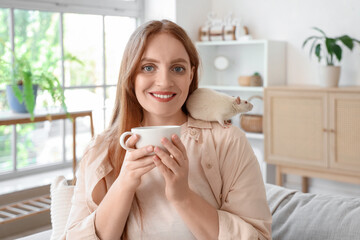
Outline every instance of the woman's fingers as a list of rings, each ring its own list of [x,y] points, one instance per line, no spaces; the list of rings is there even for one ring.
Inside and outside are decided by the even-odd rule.
[[[172,157],[167,153],[160,148],[156,146],[154,150],[155,152],[159,159],[160,158],[162,163],[169,169],[174,173],[177,174],[179,170],[180,166],[176,160],[175,161],[175,157]]]
[[[150,164],[146,165],[143,166],[138,168],[135,170],[139,176],[141,176],[150,171],[156,166],[152,159],[150,158],[152,162]]]
[[[186,149],[185,147],[178,136],[175,134],[173,134],[172,137],[172,141],[177,148],[185,155],[186,155]]]
[[[147,146],[142,148],[134,150],[135,151],[128,151],[127,153],[129,160],[134,160],[145,157],[154,152],[154,147],[152,146]]]
[[[168,178],[170,175],[170,171],[167,166],[164,165],[161,160],[157,155],[154,155],[153,157],[153,161],[156,166],[165,178]]]
[[[179,166],[183,166],[184,164],[184,160],[186,155],[186,151],[181,141],[175,133],[172,137],[172,142],[166,138],[163,138],[162,141],[163,146],[168,150],[173,159],[175,159],[175,160]]]
[[[135,148],[135,145],[138,140],[139,140],[139,136],[135,134],[134,134],[129,138],[128,139],[125,143],[126,147],[131,148]]]
[[[139,159],[134,160],[136,161],[128,161],[128,168],[131,170],[135,170],[135,169],[151,165],[155,164],[154,163],[152,157],[153,156],[149,156]]]

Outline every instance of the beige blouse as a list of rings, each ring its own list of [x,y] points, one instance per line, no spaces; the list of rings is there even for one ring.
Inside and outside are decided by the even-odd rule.
[[[198,120],[188,117],[188,121],[182,125],[181,139],[186,148],[189,161],[189,184],[191,189],[202,197],[217,209],[219,220],[219,234],[218,239],[271,239],[271,215],[267,204],[264,185],[258,162],[249,143],[243,131],[236,127],[223,128],[217,123]],[[95,187],[100,180],[104,178],[108,189],[112,183],[110,179],[112,168],[111,164],[105,159],[106,149],[94,148],[81,162],[77,174],[77,183],[75,189],[66,231],[66,239],[99,239],[95,232],[95,217],[97,206],[92,196]],[[184,228],[181,234],[188,234],[189,238],[185,237],[181,239],[192,239],[185,226],[177,217],[175,212],[170,217],[174,217],[175,227]],[[138,236],[129,231],[137,229],[136,220],[130,212],[128,223],[128,236]],[[145,223],[152,223],[155,227],[157,222],[163,221],[154,214],[149,214],[150,218],[144,219]],[[156,174],[156,168],[149,172],[148,180],[144,180],[143,186],[149,180],[159,178]],[[98,136],[92,144],[101,145],[102,136]],[[170,228],[167,236],[174,236],[174,232]],[[151,200],[157,199],[164,202],[164,198],[159,197]],[[146,232],[143,239],[149,239]],[[148,191],[142,187],[138,191]]]

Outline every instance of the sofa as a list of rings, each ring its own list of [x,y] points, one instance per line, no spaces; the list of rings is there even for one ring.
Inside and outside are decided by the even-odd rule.
[[[337,195],[305,193],[298,191],[270,184],[265,184],[266,188],[267,200],[273,217],[272,230],[272,236],[274,240],[278,240],[282,239],[289,240],[305,239],[316,240],[347,240],[360,239],[360,197],[348,197]],[[22,238],[22,240],[28,240],[57,239],[62,235],[71,204],[71,198],[73,190],[73,186],[69,186],[65,178],[61,176],[55,179],[51,186],[51,194],[52,198],[51,209],[51,214],[52,230],[42,232]]]

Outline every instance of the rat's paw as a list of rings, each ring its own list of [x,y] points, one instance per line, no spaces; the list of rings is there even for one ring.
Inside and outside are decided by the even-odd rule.
[[[229,120],[219,121],[220,125],[224,128],[225,128],[225,129],[230,127],[232,124],[231,119],[230,118]]]

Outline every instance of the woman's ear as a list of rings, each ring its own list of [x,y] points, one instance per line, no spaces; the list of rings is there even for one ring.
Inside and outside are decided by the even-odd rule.
[[[191,69],[190,81],[191,80],[192,82],[193,78],[195,69],[194,65]]]

